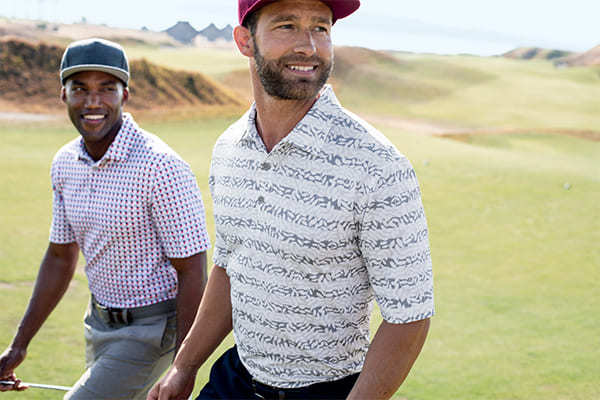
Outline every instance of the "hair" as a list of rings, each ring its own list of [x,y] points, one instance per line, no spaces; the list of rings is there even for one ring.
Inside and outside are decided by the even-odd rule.
[[[259,10],[254,11],[249,14],[248,14],[243,22],[242,26],[250,30],[251,34],[253,37],[255,36],[257,24],[260,12],[261,9],[257,9]]]

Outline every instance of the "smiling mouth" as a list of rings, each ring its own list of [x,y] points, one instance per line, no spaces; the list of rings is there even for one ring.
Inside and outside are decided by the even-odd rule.
[[[303,72],[310,72],[316,70],[317,66],[308,66],[292,65],[288,65],[288,68],[294,71]]]
[[[88,115],[83,115],[83,119],[87,121],[98,121],[104,119],[105,117],[104,115],[96,114],[90,114]]]

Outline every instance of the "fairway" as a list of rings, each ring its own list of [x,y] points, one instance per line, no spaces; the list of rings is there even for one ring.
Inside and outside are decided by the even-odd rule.
[[[398,55],[401,63],[382,61],[371,81],[374,88],[367,90],[367,71],[375,67],[368,62],[353,86],[341,76],[336,77],[341,102],[354,112],[373,122],[412,162],[419,178],[429,225],[434,270],[436,311],[423,351],[395,399],[415,400],[587,400],[599,398],[600,323],[597,318],[600,302],[597,286],[600,276],[600,214],[598,203],[600,188],[600,142],[549,132],[551,128],[600,130],[598,73],[593,69],[556,70],[550,64],[489,58]],[[1,208],[0,253],[0,302],[4,308],[0,319],[0,348],[7,346],[25,309],[47,241],[51,214],[50,163],[55,152],[76,134],[65,116],[55,123],[9,123],[0,125]],[[85,368],[82,320],[89,294],[82,261],[67,295],[29,347],[28,360],[16,372],[25,381],[71,386]],[[160,121],[150,116],[138,117],[141,126],[161,137],[192,166],[204,197],[208,218],[208,229],[214,242],[214,229],[207,177],[213,142],[237,116],[208,115]],[[495,135],[463,135],[457,140],[426,135],[398,127],[397,120],[409,119],[470,128],[486,127],[511,128],[511,132]],[[2,399],[61,399],[63,393],[31,389],[25,394],[2,394]],[[232,343],[231,336],[200,370],[194,394],[204,385],[212,361]],[[375,312],[372,324],[373,331],[381,321]],[[444,80],[444,71],[453,73]]]

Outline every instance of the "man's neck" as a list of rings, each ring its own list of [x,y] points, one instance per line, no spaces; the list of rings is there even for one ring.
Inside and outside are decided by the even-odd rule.
[[[284,100],[276,98],[263,92],[255,96],[257,114],[256,119],[256,127],[263,141],[268,152],[270,152],[281,140],[287,136],[310,109],[318,97],[304,100]]]

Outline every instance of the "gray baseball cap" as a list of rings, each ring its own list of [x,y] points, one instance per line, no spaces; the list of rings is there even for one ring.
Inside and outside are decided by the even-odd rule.
[[[101,71],[113,75],[122,81],[127,87],[129,79],[129,63],[123,48],[118,44],[104,39],[96,38],[92,38],[74,42],[69,45],[63,54],[60,71],[61,82],[64,84],[68,78],[73,74],[84,71]]]

